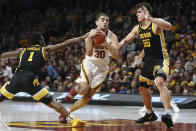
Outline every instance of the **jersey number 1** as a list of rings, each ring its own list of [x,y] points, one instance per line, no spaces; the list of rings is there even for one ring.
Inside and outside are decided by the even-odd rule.
[[[32,61],[32,60],[34,53],[35,52],[30,52],[30,57],[29,55],[28,61]]]

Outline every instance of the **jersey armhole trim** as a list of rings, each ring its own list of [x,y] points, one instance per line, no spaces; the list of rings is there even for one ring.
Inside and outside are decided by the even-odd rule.
[[[47,61],[47,60],[44,53],[44,46],[42,49],[42,55],[45,61]]]
[[[158,35],[160,35],[154,31],[154,23],[152,23],[152,30],[153,34]]]
[[[139,35],[139,23],[137,26],[137,35]]]

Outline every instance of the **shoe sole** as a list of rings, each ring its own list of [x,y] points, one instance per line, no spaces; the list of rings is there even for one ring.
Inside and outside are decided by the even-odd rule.
[[[170,119],[165,118],[161,118],[162,122],[166,124],[167,128],[175,127],[174,126],[173,121]]]

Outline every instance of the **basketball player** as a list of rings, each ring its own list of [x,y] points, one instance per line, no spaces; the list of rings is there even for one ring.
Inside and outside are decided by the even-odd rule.
[[[37,32],[33,32],[30,39],[30,43],[28,47],[26,48],[21,48],[17,50],[9,52],[3,53],[1,56],[1,60],[12,57],[20,57],[20,61],[15,73],[10,82],[5,83],[1,89],[0,90],[0,101],[2,101],[6,99],[12,99],[16,93],[21,92],[25,92],[31,94],[34,100],[39,101],[43,103],[49,107],[54,109],[65,117],[67,118],[70,114],[62,105],[54,101],[52,97],[47,89],[42,87],[38,81],[37,77],[38,73],[45,64],[48,57],[49,57],[50,53],[63,50],[67,47],[69,47],[80,41],[85,39],[87,36],[87,34],[77,38],[69,39],[60,44],[45,46],[44,38],[43,37],[41,33]]]
[[[135,68],[138,64],[140,60],[144,57],[144,48],[135,60],[132,67]],[[177,113],[181,110],[179,108],[174,101],[170,99],[170,104],[176,114]],[[141,112],[146,111],[146,108],[144,104],[144,108],[143,106],[139,111]],[[170,89],[169,92],[171,93]]]
[[[140,77],[139,75],[140,86],[139,88],[145,105],[147,110],[147,112],[144,117],[141,118],[135,121],[138,123],[141,123],[158,120],[156,114],[152,111],[151,96],[151,95],[148,89],[149,86],[152,85],[153,81],[154,80],[157,87],[160,93],[160,97],[162,101],[166,114],[162,115],[161,120],[165,123],[168,128],[173,127],[173,123],[171,115],[170,106],[170,94],[165,84],[169,71],[169,57],[166,48],[164,37],[163,30],[171,30],[172,26],[171,24],[167,22],[160,18],[155,18],[151,17],[152,9],[151,5],[148,3],[143,2],[136,5],[137,10],[137,14],[136,14],[139,24],[135,26],[132,30],[119,44],[119,48],[120,48],[133,40],[137,35],[139,36],[139,40],[144,44],[144,55],[145,53],[144,60],[145,64],[143,68]]]
[[[108,65],[109,61],[108,53],[110,52],[113,57],[117,60],[121,59],[120,58],[120,53],[117,46],[118,44],[118,40],[116,35],[108,29],[109,23],[109,18],[107,14],[103,13],[98,13],[96,16],[95,25],[96,23],[97,28],[91,30],[88,36],[85,40],[86,55],[81,65],[81,69],[80,78],[76,80],[76,84],[68,94],[66,97],[66,101],[71,101],[74,97],[76,94],[80,94],[84,96],[79,100],[74,103],[70,108],[70,112],[72,112],[86,105],[91,98],[101,86],[104,81],[106,77],[106,73],[109,69]],[[106,41],[100,45],[98,46],[94,46],[92,40],[92,38],[103,32],[104,32],[106,36]],[[60,116],[60,120],[64,121],[63,120],[64,116]]]

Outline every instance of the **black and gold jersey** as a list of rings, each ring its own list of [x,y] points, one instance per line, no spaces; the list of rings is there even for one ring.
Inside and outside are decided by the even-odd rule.
[[[153,25],[155,25],[151,22],[144,28],[142,27],[140,23],[138,26],[138,32],[140,41],[143,43],[144,47],[144,51],[145,55],[144,57],[144,61],[152,61],[158,59],[168,59],[168,55],[165,42],[163,30],[161,33],[162,34],[156,34],[153,30]]]
[[[24,48],[24,49],[20,57],[20,60],[19,65],[16,71],[16,72],[21,71],[29,71],[37,75],[43,66],[45,65],[46,59],[44,55],[43,49],[44,51],[44,49],[45,48],[39,45],[35,45],[30,47]]]

